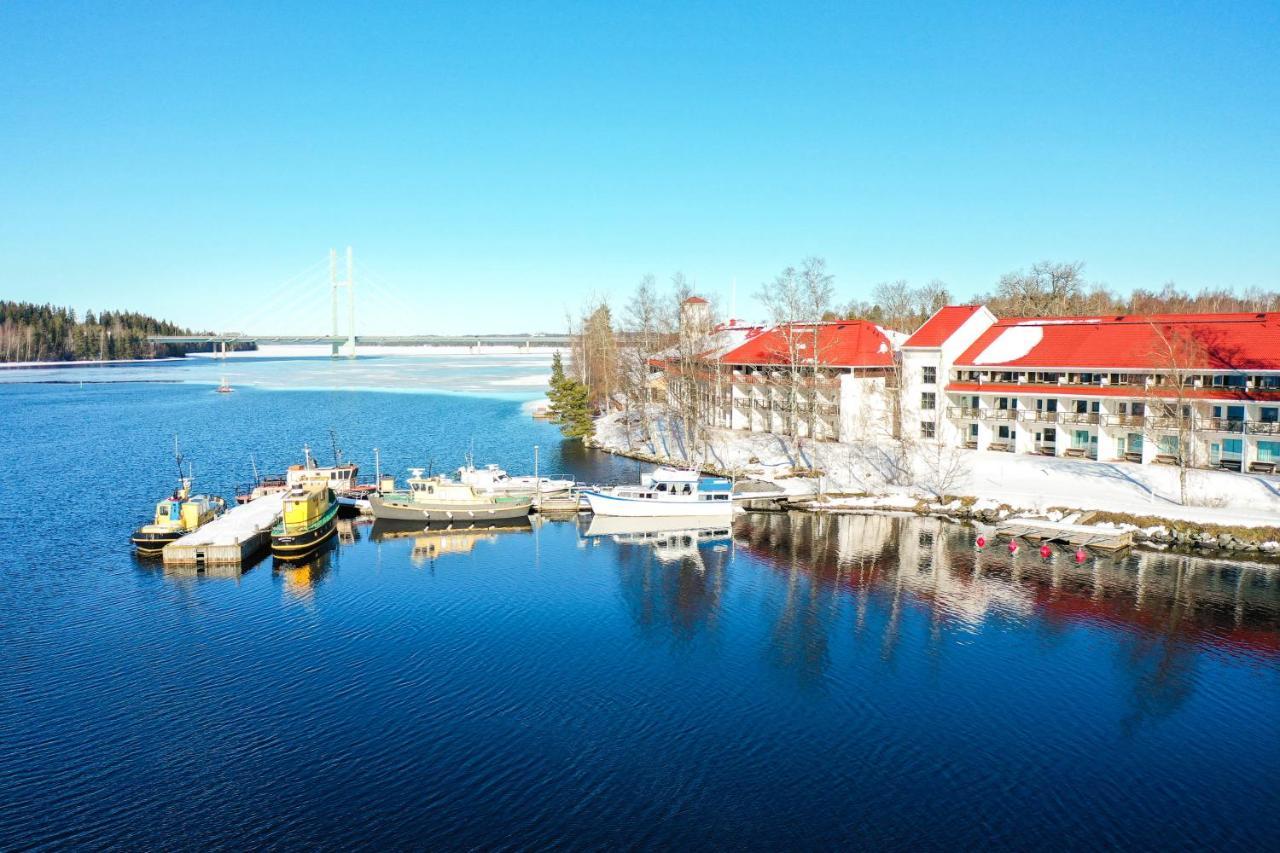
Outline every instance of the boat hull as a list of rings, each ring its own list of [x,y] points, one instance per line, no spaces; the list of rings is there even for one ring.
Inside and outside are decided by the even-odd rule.
[[[163,550],[164,546],[182,537],[187,531],[180,530],[149,532],[138,530],[131,535],[131,541],[137,551],[144,554],[158,554]]]
[[[522,518],[530,514],[531,504],[524,501],[466,508],[455,506],[435,505],[428,503],[388,501],[377,494],[370,497],[370,507],[375,519],[391,521],[403,521],[454,522],[467,523],[475,521],[505,520]]]
[[[733,513],[732,501],[710,501],[694,500],[672,501],[626,498],[588,490],[581,493],[594,514],[605,516],[636,517],[686,517],[729,519]]]
[[[271,551],[274,557],[285,560],[299,559],[311,553],[335,533],[338,507],[336,501],[319,523],[303,531],[278,533],[273,531],[271,538]]]

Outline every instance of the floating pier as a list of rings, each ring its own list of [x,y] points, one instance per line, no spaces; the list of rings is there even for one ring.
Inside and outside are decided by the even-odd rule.
[[[1108,551],[1118,551],[1131,547],[1133,543],[1133,532],[1106,526],[1072,524],[1032,519],[1013,519],[997,526],[997,536],[1023,539],[1034,544],[1047,543],[1062,543],[1077,547],[1085,547]]]
[[[238,565],[270,546],[270,530],[282,517],[284,496],[281,492],[262,497],[231,509],[215,520],[164,547],[162,553],[164,565],[194,566],[205,565]]]

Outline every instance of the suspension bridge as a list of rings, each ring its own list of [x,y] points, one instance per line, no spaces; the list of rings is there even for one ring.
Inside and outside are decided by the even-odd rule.
[[[220,332],[188,335],[150,335],[147,341],[159,344],[211,344],[219,347],[224,355],[228,347],[248,343],[259,345],[313,345],[330,346],[331,355],[354,357],[358,346],[471,346],[568,347],[575,338],[565,334],[356,335],[355,319],[355,277],[353,251],[349,246],[346,251],[344,273],[339,277],[337,251],[329,252],[327,286],[330,293],[330,334],[321,334]],[[317,276],[323,269],[320,262],[290,279],[274,293],[259,302],[256,310],[244,320],[242,327],[248,328],[286,312],[297,320],[298,307],[316,305]],[[382,308],[403,316],[411,316],[420,310],[404,304],[403,299],[373,275],[362,273],[361,281],[362,293],[371,294],[384,304]],[[340,329],[340,292],[346,290],[346,332]]]

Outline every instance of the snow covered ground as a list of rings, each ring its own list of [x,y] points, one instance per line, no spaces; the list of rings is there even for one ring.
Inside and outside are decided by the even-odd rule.
[[[1280,477],[1202,470],[1189,471],[1189,505],[1180,505],[1177,467],[1105,462],[958,449],[931,452],[926,444],[910,455],[891,443],[800,442],[772,434],[712,429],[706,451],[688,452],[663,421],[659,423],[657,440],[651,445],[634,437],[630,445],[619,413],[598,420],[597,440],[607,449],[648,453],[675,461],[693,461],[776,482],[799,494],[819,487],[826,492],[879,496],[866,503],[888,509],[910,506],[916,498],[935,500],[938,493],[972,497],[1042,514],[1054,507],[1084,510],[1097,510],[1229,526],[1280,527]],[[794,470],[821,471],[820,482],[790,476]]]

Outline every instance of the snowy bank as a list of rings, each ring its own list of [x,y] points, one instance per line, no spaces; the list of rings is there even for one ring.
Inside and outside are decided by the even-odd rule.
[[[879,508],[905,508],[922,503],[938,505],[942,496],[964,498],[967,506],[998,508],[1048,517],[1053,510],[1091,511],[1222,527],[1280,528],[1280,477],[1207,470],[1189,470],[1188,505],[1179,504],[1178,468],[1170,466],[1084,460],[957,449],[937,450],[923,443],[910,451],[893,442],[840,443],[800,441],[774,434],[710,429],[706,447],[691,450],[666,420],[654,415],[653,440],[644,440],[635,422],[629,432],[620,413],[598,419],[596,441],[602,449],[683,464],[696,464],[716,470],[777,482],[792,491],[882,499]],[[849,508],[871,509],[875,507],[850,503]]]

